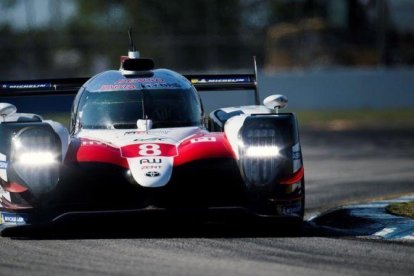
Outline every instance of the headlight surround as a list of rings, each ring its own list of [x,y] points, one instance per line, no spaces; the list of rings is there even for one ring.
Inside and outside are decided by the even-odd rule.
[[[13,158],[15,162],[22,165],[37,166],[41,166],[53,164],[57,162],[61,156],[61,145],[60,140],[56,133],[45,125],[37,127],[28,127],[21,130],[12,140],[12,146]]]
[[[247,118],[239,132],[239,164],[241,172],[247,186],[252,187],[261,187],[267,189],[272,189],[273,184],[277,184],[279,179],[290,173],[292,169],[291,159],[292,135],[292,130],[290,127],[290,119],[284,116],[259,116],[261,115]]]
[[[245,179],[250,184],[256,186],[265,186],[272,182],[276,175],[276,170],[278,166],[278,160],[282,157],[281,148],[279,145],[280,141],[278,133],[275,129],[271,128],[274,126],[264,123],[260,123],[256,124],[249,124],[243,127],[240,133],[239,153],[241,169]]]
[[[62,157],[61,142],[59,137],[49,124],[45,123],[39,123],[39,124],[26,127],[19,131],[12,140],[11,155],[11,161],[13,173],[13,177],[17,183],[20,183],[26,186],[35,194],[39,195],[50,191],[54,188],[58,181],[61,161]]]
[[[13,138],[12,142],[14,155],[14,161],[17,166],[42,167],[58,163],[58,159],[60,154],[59,144],[55,136],[45,129],[28,128],[30,129],[25,129]]]

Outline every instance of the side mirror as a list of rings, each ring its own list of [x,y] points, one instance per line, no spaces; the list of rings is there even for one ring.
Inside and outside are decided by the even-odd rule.
[[[275,113],[278,113],[278,110],[287,106],[288,100],[286,96],[279,94],[274,94],[276,95],[272,95],[265,98],[263,102],[264,106],[275,111]]]
[[[0,103],[0,115],[5,121],[5,118],[16,113],[17,109],[14,105],[7,103]]]

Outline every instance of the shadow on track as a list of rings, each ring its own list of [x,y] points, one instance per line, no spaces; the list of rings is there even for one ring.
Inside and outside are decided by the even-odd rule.
[[[296,221],[255,219],[243,217],[223,217],[217,220],[212,221],[204,218],[196,217],[198,218],[163,216],[158,216],[153,214],[145,216],[142,215],[138,216],[123,216],[92,218],[76,218],[76,220],[35,226],[22,226],[4,229],[1,234],[4,237],[11,237],[17,239],[113,239],[160,238],[230,238],[253,237],[300,237],[313,235],[311,227],[305,222],[300,222]]]

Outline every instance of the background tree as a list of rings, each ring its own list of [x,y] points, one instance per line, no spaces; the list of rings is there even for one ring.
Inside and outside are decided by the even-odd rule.
[[[0,11],[4,14],[18,9],[24,11],[22,17],[0,23],[0,73],[3,79],[81,76],[88,76],[103,70],[119,66],[119,54],[125,54],[128,47],[127,28],[133,27],[136,43],[142,55],[154,58],[158,67],[167,67],[182,71],[218,71],[251,69],[252,56],[257,55],[260,66],[265,64],[269,70],[333,66],[385,66],[403,64],[413,64],[413,31],[399,31],[392,23],[389,0],[338,0],[334,1],[324,0],[177,0],[173,1],[155,0],[40,0],[5,0],[0,2]],[[46,12],[41,13],[35,9],[39,2],[46,3]],[[414,3],[405,1],[406,5],[414,10]],[[46,16],[46,24],[35,23]],[[68,18],[66,10],[73,10]]]

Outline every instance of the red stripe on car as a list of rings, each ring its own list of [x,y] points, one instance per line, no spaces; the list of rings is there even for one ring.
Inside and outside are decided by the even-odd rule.
[[[280,183],[281,184],[287,185],[291,185],[296,183],[300,181],[301,181],[304,176],[304,168],[303,166],[295,173],[294,173],[292,177],[285,179],[281,180]]]
[[[94,162],[111,164],[120,166],[129,169],[128,163],[126,158],[121,157],[120,149],[110,146],[106,144],[88,139],[81,139],[81,144],[76,152],[76,162]]]
[[[187,139],[178,146],[179,155],[174,159],[174,166],[178,166],[190,162],[203,159],[226,158],[235,158],[235,154],[223,133],[210,133],[208,134],[200,134]]]

